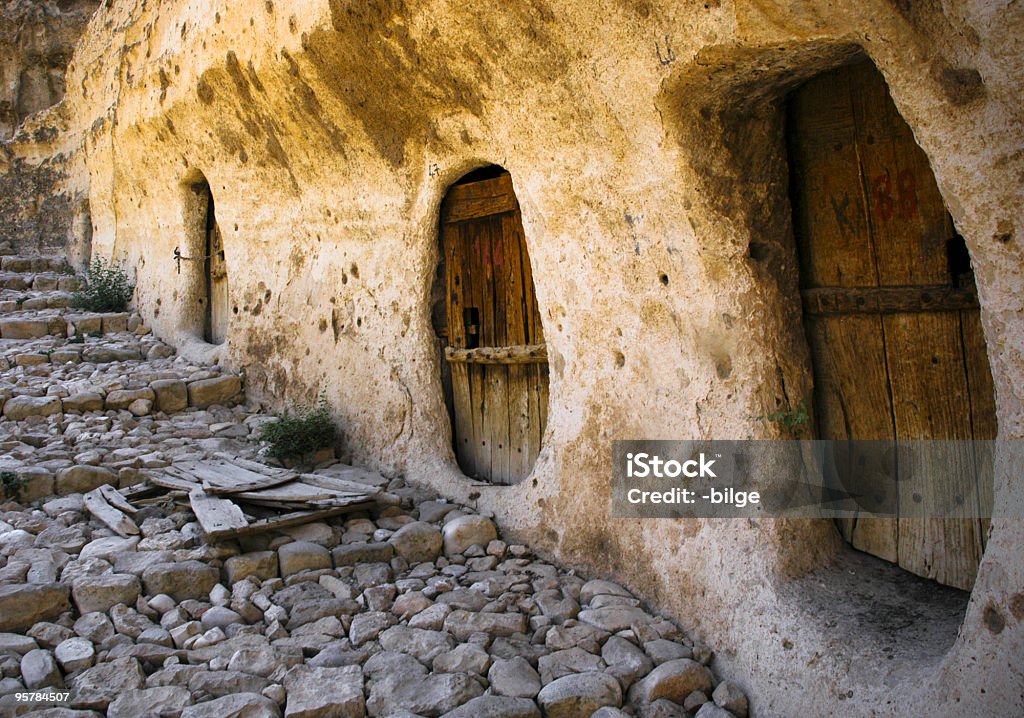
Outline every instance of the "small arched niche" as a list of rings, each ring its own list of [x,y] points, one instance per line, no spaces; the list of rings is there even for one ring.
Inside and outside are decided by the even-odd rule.
[[[816,76],[789,92],[786,103],[790,188],[805,333],[810,347],[814,387],[814,410],[819,438],[835,440],[959,440],[942,466],[902,466],[893,451],[883,457],[884,466],[864,464],[868,454],[846,457],[854,475],[842,477],[845,485],[897,508],[897,518],[860,517],[838,520],[843,538],[854,548],[890,561],[911,572],[960,589],[972,589],[989,529],[979,509],[991,487],[978,477],[968,441],[996,438],[994,393],[970,259],[963,238],[957,233],[926,158],[890,97],[884,78],[869,60],[863,59]],[[954,494],[963,508],[963,518],[932,518],[925,515],[931,502]]]
[[[186,184],[185,229],[186,241],[179,262],[179,272],[188,272],[186,301],[195,306],[195,311],[189,313],[185,323],[208,344],[221,345],[226,339],[230,315],[227,268],[222,235],[217,221],[214,197],[209,183],[201,173],[196,172]]]
[[[434,326],[443,346],[442,381],[451,420],[453,447],[460,468],[466,476],[498,484],[515,484],[530,475],[541,447],[547,419],[548,395],[548,368],[546,348],[520,211],[509,172],[494,164],[466,174],[449,188],[441,205],[439,238],[441,255],[434,309]]]

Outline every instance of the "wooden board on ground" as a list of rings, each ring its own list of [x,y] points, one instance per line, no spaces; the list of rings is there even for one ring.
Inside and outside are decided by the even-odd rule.
[[[247,528],[249,524],[241,509],[232,501],[206,494],[201,487],[197,486],[189,494],[189,502],[204,533],[209,536],[228,533]]]
[[[97,488],[87,493],[83,497],[84,506],[90,513],[105,525],[122,537],[134,536],[140,533],[137,525],[119,509],[115,508],[108,503],[101,488]]]
[[[236,463],[222,459],[184,462],[177,464],[175,468],[193,475],[201,481],[205,492],[213,494],[235,493],[241,491],[252,491],[279,485],[292,480],[296,475],[291,472],[284,472],[273,475],[258,473]]]
[[[218,540],[296,525],[380,504],[397,502],[398,497],[379,491],[386,480],[367,471],[345,466],[330,467],[330,474],[299,474],[293,471],[271,467],[222,454],[211,460],[192,460],[144,473],[148,480],[131,494],[137,501],[164,489],[187,497],[207,540]]]
[[[207,533],[207,538],[214,540],[220,540],[255,534],[290,527],[324,519],[373,506],[375,502],[369,499],[344,506],[335,506],[325,509],[297,511],[248,522],[246,526],[242,528]]]

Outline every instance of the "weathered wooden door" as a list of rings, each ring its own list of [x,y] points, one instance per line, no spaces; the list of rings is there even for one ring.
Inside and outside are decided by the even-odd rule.
[[[795,232],[800,256],[805,325],[811,347],[815,382],[815,412],[821,439],[991,439],[996,432],[993,390],[969,259],[942,200],[927,159],[890,98],[883,78],[869,61],[822,74],[792,93],[789,105],[789,136]],[[910,481],[898,484],[874,480],[868,473],[851,479],[866,493],[893,491],[899,510],[897,519],[863,517],[839,522],[844,537],[855,547],[894,562],[912,572],[965,590],[972,587],[984,545],[986,528],[977,517],[978,490],[970,456],[965,454],[940,467],[881,466],[873,468]],[[925,518],[930,501],[941,495],[963,499],[963,519]]]
[[[205,327],[205,338],[209,343],[220,344],[226,339],[229,317],[228,279],[222,235],[216,220],[214,203],[212,195],[208,190],[205,253],[205,276],[207,297]]]
[[[546,422],[548,391],[548,369],[545,344],[518,204],[509,174],[503,172],[496,177],[453,185],[442,204],[441,232],[446,278],[448,348],[444,352],[451,371],[453,442],[459,465],[467,476],[502,484],[515,483],[529,475],[538,454]]]

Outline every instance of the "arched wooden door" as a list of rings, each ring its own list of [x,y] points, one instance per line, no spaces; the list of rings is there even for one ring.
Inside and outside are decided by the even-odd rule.
[[[474,179],[476,172],[450,188],[441,209],[441,242],[444,255],[448,346],[444,353],[451,372],[451,406],[454,449],[461,469],[467,476],[506,485],[522,480],[531,472],[540,448],[546,422],[548,394],[548,370],[546,350],[518,203],[507,171],[483,172],[485,179]]]
[[[800,258],[805,325],[811,348],[815,383],[815,412],[821,439],[993,439],[996,432],[993,387],[980,323],[976,292],[965,247],[946,210],[927,159],[890,98],[884,79],[869,61],[819,75],[791,94],[789,106],[789,137],[795,231]],[[914,573],[965,589],[972,587],[985,542],[984,525],[976,518],[979,493],[969,455],[958,465],[918,467],[914,481],[926,474],[929,484],[909,494],[898,488],[898,519],[862,518],[840,522],[841,531],[852,546],[896,563]],[[963,498],[964,519],[925,518],[930,493]],[[904,477],[908,467],[892,466],[893,475]]]
[[[215,344],[223,343],[227,335],[229,312],[228,280],[222,234],[216,220],[215,207],[212,192],[207,185],[207,206],[205,228],[204,272],[207,296],[204,335],[207,342]]]

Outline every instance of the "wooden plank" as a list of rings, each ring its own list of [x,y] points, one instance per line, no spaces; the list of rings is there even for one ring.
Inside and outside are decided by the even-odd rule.
[[[819,287],[802,290],[804,314],[819,315],[884,314],[912,312],[955,312],[978,308],[977,292],[972,288],[959,288],[948,285],[936,285],[897,287]]]
[[[200,486],[196,486],[189,493],[189,503],[204,533],[209,537],[221,535],[225,532],[232,532],[248,528],[249,524],[241,509],[233,501],[207,495]]]
[[[238,492],[232,495],[233,499],[244,500],[254,499],[259,500],[296,502],[313,501],[337,497],[366,496],[372,492],[364,490],[358,491],[341,491],[321,486],[314,486],[301,481],[297,480],[289,483],[255,491]]]
[[[86,493],[83,497],[83,504],[90,513],[105,525],[119,535],[123,537],[138,535],[140,531],[134,521],[118,509],[111,506],[107,501],[102,491],[98,488]]]
[[[447,361],[454,363],[487,364],[524,364],[547,363],[547,357],[546,344],[535,344],[531,345],[478,347],[473,349],[461,349],[450,347],[445,348],[445,357]]]
[[[539,347],[543,347],[544,362],[547,358],[546,345],[528,345],[522,265],[522,244],[521,219],[518,215],[502,218],[502,232],[505,243],[505,289],[506,331],[509,345],[522,347],[521,351],[539,357]],[[510,458],[509,469],[510,481],[516,482],[526,478],[532,468],[529,445],[529,372],[525,364],[511,364],[508,368],[508,411]],[[538,347],[538,352],[531,351],[531,347]]]
[[[446,279],[446,293],[449,339],[450,347],[463,348],[468,346],[464,316],[467,295],[465,253],[462,225],[441,225],[442,241],[445,253]],[[465,473],[471,471],[475,455],[474,451],[476,439],[472,417],[472,399],[468,368],[464,365],[451,365],[453,415],[452,420],[452,441],[458,464]]]
[[[175,469],[193,476],[204,485],[204,490],[211,494],[226,493],[248,490],[256,490],[281,484],[293,479],[295,474],[272,476],[255,472],[221,459],[213,460],[180,462],[175,464]]]
[[[507,365],[488,365],[486,370],[490,408],[487,419],[490,430],[492,448],[489,478],[493,483],[506,485],[512,483],[510,469],[509,414],[508,380],[509,370]],[[507,280],[506,242],[503,229],[504,223],[501,218],[491,218],[491,248],[489,271],[492,278],[490,299],[493,310],[493,323],[492,346],[505,347],[510,344],[507,322],[506,295],[505,285]]]
[[[300,479],[302,483],[310,486],[332,490],[344,493],[360,494],[364,495],[378,493],[379,489],[375,486],[360,482],[349,480],[335,476],[331,476],[314,474],[301,474]]]
[[[442,205],[441,214],[441,223],[450,224],[473,220],[518,210],[518,203],[514,193],[510,176],[507,173],[497,178],[459,185],[455,185],[450,188]]]
[[[149,498],[157,494],[163,494],[167,492],[165,488],[154,484],[147,479],[139,483],[119,490],[119,493],[128,501],[138,501],[144,499]]]
[[[320,520],[374,506],[375,501],[369,500],[346,505],[314,510],[298,511],[249,522],[245,526],[232,529],[224,529],[210,533],[206,536],[212,540],[222,540],[280,529]]]
[[[215,458],[223,460],[250,471],[272,477],[286,476],[293,479],[297,473],[288,469],[277,467],[272,467],[262,463],[234,456],[224,452],[218,452],[214,454]]]
[[[189,492],[200,484],[192,477],[175,471],[173,467],[166,467],[162,469],[151,471],[148,475],[149,481],[158,486],[166,488]]]
[[[923,465],[900,466],[899,564],[910,571],[945,584],[967,589],[973,585],[981,555],[980,523],[965,517],[978,516],[977,489],[972,455],[965,448]],[[885,317],[888,367],[891,379],[897,435],[898,439],[946,439],[963,440],[971,438],[970,407],[962,350],[959,315],[954,314],[903,314]],[[957,497],[961,502],[964,519],[929,518],[951,497]]]
[[[485,221],[463,225],[465,271],[463,276],[468,294],[465,301],[468,307],[476,307],[479,312],[479,324],[477,329],[476,344],[485,344],[485,323],[490,315],[487,308],[486,271],[484,260],[485,245],[489,244],[489,225]],[[467,365],[469,381],[474,442],[471,448],[472,461],[466,473],[472,478],[487,479],[490,467],[490,439],[486,422],[487,405],[485,388],[486,382],[485,367],[480,365]]]
[[[866,193],[861,178],[848,68],[841,68],[812,79],[791,95],[789,106],[790,150],[794,181],[793,197],[794,229],[800,257],[802,287],[878,285],[875,251],[871,235]]]
[[[117,489],[110,485],[102,485],[98,489],[110,506],[127,513],[136,513],[137,509],[129,503],[125,496]]]

